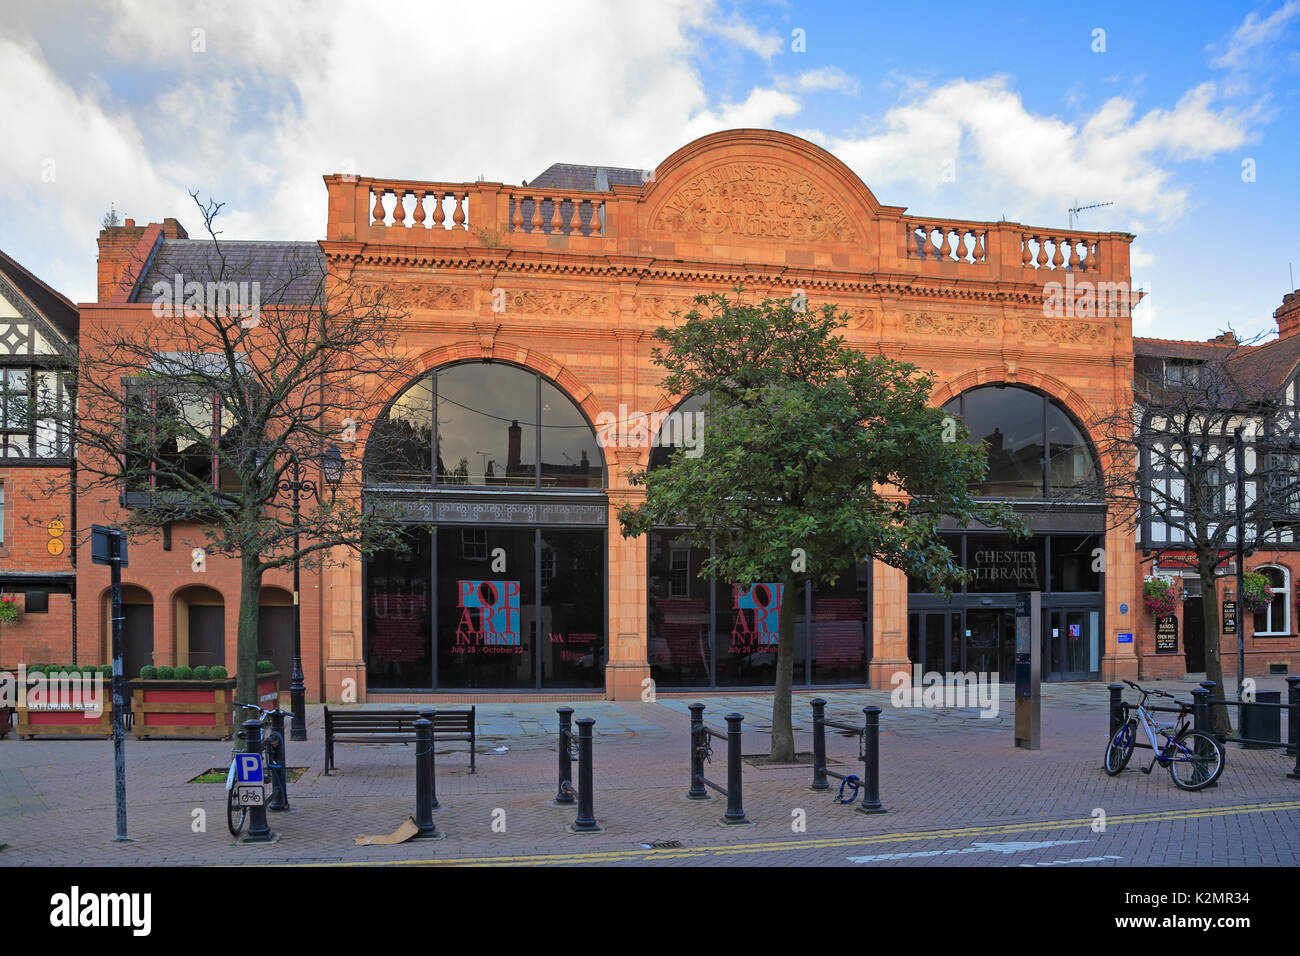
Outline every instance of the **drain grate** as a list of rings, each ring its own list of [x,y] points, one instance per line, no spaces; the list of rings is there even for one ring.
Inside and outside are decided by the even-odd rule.
[[[646,849],[670,849],[681,848],[682,844],[680,840],[655,840],[641,843],[640,846]]]

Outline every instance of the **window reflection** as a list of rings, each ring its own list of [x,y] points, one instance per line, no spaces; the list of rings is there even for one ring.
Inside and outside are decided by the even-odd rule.
[[[984,480],[974,487],[979,495],[1001,498],[1036,498],[1083,489],[1097,481],[1096,463],[1086,437],[1063,407],[1049,397],[1020,386],[982,386],[969,390],[945,404],[944,410],[961,418],[970,430],[972,443],[987,446],[987,470]]]

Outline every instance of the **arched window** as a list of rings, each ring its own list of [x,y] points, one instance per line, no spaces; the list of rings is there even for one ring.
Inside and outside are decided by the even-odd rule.
[[[999,498],[1044,498],[1068,494],[1083,495],[1096,487],[1100,471],[1089,441],[1076,421],[1060,403],[1044,394],[1022,386],[992,385],[972,388],[946,403],[943,410],[962,419],[970,430],[972,443],[984,443],[988,449],[988,466],[985,479],[975,489],[980,496]]]
[[[1270,635],[1290,635],[1290,599],[1289,576],[1285,568],[1274,566],[1263,566],[1253,569],[1268,578],[1270,597],[1268,607],[1254,613],[1254,632],[1255,636]]]
[[[423,376],[405,389],[391,404],[371,431],[366,450],[367,481],[373,484],[427,484],[467,488],[564,489],[604,487],[604,461],[594,429],[577,405],[556,385],[534,371],[502,363],[473,362],[445,366]]]

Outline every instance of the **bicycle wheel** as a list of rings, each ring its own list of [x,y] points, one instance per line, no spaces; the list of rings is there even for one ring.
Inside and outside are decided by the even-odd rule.
[[[1121,725],[1112,736],[1105,753],[1104,768],[1109,775],[1114,776],[1122,772],[1129,762],[1134,750],[1136,735],[1136,720],[1130,719]]]
[[[1217,739],[1201,732],[1188,730],[1178,736],[1174,744],[1166,748],[1163,756],[1168,760],[1169,773],[1175,785],[1184,790],[1195,791],[1208,786],[1216,781],[1224,769],[1225,757],[1224,749]]]
[[[247,809],[239,804],[237,800],[237,790],[233,787],[227,791],[228,796],[227,805],[227,815],[228,829],[233,836],[238,837],[242,831],[246,821]]]

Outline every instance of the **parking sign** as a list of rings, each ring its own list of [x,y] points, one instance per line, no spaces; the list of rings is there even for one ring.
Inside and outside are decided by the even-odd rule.
[[[242,753],[237,755],[237,783],[242,784],[263,784],[263,771],[261,755],[256,753]]]

